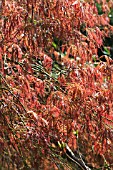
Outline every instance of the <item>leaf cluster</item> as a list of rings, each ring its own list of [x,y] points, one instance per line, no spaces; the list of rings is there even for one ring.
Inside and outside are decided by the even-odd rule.
[[[111,50],[105,42],[106,38],[111,37],[113,29],[110,18],[112,14],[113,1],[90,1],[86,0],[82,1],[76,1],[70,0],[66,1],[44,0],[4,0],[1,5],[1,13],[0,22],[1,26],[0,31],[0,147],[0,168],[3,169],[62,169],[67,170],[92,167],[90,169],[112,169],[113,155],[113,63]],[[103,53],[102,57],[97,54],[100,48]],[[76,160],[81,159],[82,163],[80,162],[78,167]],[[99,15],[100,7],[103,12]],[[104,56],[105,62],[101,61]],[[67,156],[67,147],[69,153]],[[86,164],[83,167],[83,161]]]

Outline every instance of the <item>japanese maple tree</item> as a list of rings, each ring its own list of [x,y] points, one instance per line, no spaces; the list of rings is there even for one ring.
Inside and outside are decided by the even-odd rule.
[[[76,154],[82,155],[84,160],[91,169],[112,169],[113,164],[113,62],[111,52],[111,48],[105,43],[106,37],[109,38],[113,35],[113,29],[112,22],[113,14],[112,12],[113,4],[112,0],[86,0],[82,1],[78,0],[75,1],[71,0],[5,0],[0,3],[0,26],[1,24],[0,33],[0,154],[0,168],[3,169],[64,169],[71,169],[76,168],[75,162],[71,159],[67,158],[66,146]],[[99,48],[103,52],[103,56],[98,54]],[[101,60],[104,58],[105,62]]]

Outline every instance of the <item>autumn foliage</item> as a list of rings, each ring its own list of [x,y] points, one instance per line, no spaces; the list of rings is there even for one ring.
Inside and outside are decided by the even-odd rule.
[[[80,152],[91,169],[112,169],[113,165],[113,60],[106,55],[104,55],[106,62],[101,61],[98,55],[98,49],[102,47],[105,37],[109,37],[113,32],[113,27],[110,23],[110,19],[108,15],[113,6],[113,0],[99,0],[82,1],[64,0],[4,0],[0,5],[0,12],[1,14],[0,21],[0,108],[0,168],[3,169],[36,169],[72,169],[76,166],[72,164],[65,157],[65,143],[69,146],[73,152],[78,151]],[[100,16],[96,4],[101,5],[102,14]]]

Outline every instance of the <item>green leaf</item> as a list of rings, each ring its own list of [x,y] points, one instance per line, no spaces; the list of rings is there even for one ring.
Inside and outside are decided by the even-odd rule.
[[[37,23],[37,20],[33,20],[34,25],[38,24]]]
[[[104,47],[104,49],[103,53],[106,55],[110,55],[110,50],[107,49],[107,47]]]
[[[98,66],[98,62],[94,62],[94,67],[97,67]]]
[[[113,9],[111,9],[108,15],[108,16],[110,19],[110,24],[113,25]]]
[[[52,46],[56,49],[57,49],[57,44],[54,42],[52,42]]]
[[[73,134],[77,137],[78,137],[78,130],[74,131],[73,130]]]
[[[95,55],[93,55],[92,58],[95,63],[96,61],[97,60]]]
[[[58,140],[58,146],[62,149],[64,149],[66,146],[67,145],[63,142],[60,143]]]
[[[103,14],[102,7],[102,5],[98,3],[96,3],[96,5],[98,12],[99,15]]]
[[[58,140],[58,145],[61,149],[62,147],[62,146],[60,142]]]

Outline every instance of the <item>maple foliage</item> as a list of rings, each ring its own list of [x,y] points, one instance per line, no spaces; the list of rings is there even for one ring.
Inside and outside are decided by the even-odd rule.
[[[62,159],[66,152],[65,144],[69,146],[73,152],[78,151],[83,155],[89,166],[95,169],[109,169],[113,167],[113,77],[113,60],[106,55],[104,55],[106,62],[100,60],[98,54],[98,49],[102,47],[104,42],[105,37],[109,37],[113,32],[113,27],[110,23],[109,12],[113,6],[113,2],[104,0],[98,1],[90,0],[81,1],[65,0],[28,0],[5,0],[0,5],[0,14],[1,12],[0,22],[1,26],[0,31],[0,147],[0,168],[11,169],[60,169],[73,169],[75,165],[68,163],[68,160]],[[100,6],[102,14],[100,16],[98,9]],[[105,49],[108,53],[109,46]]]

